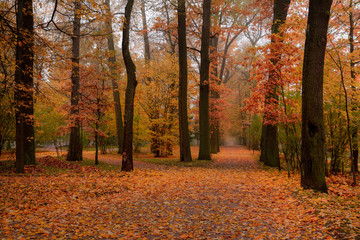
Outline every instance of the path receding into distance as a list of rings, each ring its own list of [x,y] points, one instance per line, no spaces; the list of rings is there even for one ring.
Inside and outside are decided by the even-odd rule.
[[[214,155],[214,162],[204,167],[189,167],[167,166],[136,161],[134,172],[126,173],[117,171],[107,172],[61,173],[57,175],[41,176],[33,175],[21,177],[0,176],[0,236],[17,239],[29,237],[36,239],[244,239],[323,239],[340,236],[334,228],[338,226],[334,220],[323,216],[306,200],[302,197],[297,177],[287,178],[287,173],[281,173],[277,170],[266,170],[257,163],[252,152],[243,147],[227,147],[221,149],[221,153]],[[100,155],[100,161],[115,164],[121,164],[121,156],[114,154]],[[84,157],[93,159],[93,152],[85,152]]]
[[[260,167],[255,159],[257,155],[242,146],[222,148],[222,152],[214,156],[214,163],[209,167],[172,167],[138,161],[134,163],[136,171],[140,170],[136,180],[128,178],[132,184],[127,200],[128,205],[124,204],[119,213],[126,224],[127,231],[135,231],[137,236],[168,238],[213,239],[220,239],[224,238],[237,239],[259,238],[268,239],[321,238],[327,236],[326,232],[322,231],[322,221],[315,216],[315,211],[296,197],[297,183],[296,179],[287,179],[285,174],[279,174],[278,170],[265,171]],[[100,160],[112,164],[121,164],[121,159],[116,155],[100,156]],[[93,158],[93,153],[85,155],[89,158]]]

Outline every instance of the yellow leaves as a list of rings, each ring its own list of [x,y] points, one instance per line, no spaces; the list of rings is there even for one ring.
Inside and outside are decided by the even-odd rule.
[[[191,233],[185,233],[181,235],[178,237],[181,239],[193,239],[193,234]]]
[[[108,232],[100,233],[99,237],[100,236],[102,238],[108,239],[111,238],[115,238],[118,236],[110,231],[106,231]]]
[[[251,152],[244,148],[222,148],[214,163],[205,167],[172,167],[135,161],[135,171],[127,174],[116,172],[70,172],[54,175],[29,175],[20,177],[0,175],[0,235],[5,238],[70,239],[210,239],[218,238],[243,239],[330,239],[334,237],[342,238],[341,232],[344,226],[353,234],[359,225],[358,221],[360,204],[357,198],[320,194],[311,191],[299,189],[299,176],[289,179],[286,174],[277,170],[265,170],[258,168]],[[109,154],[102,157],[120,165],[121,156]],[[332,182],[339,183],[343,182],[335,178]]]

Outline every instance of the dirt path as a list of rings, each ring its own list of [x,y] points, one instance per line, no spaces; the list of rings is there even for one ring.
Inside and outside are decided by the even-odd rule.
[[[269,172],[262,170],[254,159],[257,155],[242,146],[222,148],[222,152],[214,156],[214,165],[210,168],[181,168],[165,166],[138,161],[134,162],[135,169],[151,172],[147,178],[140,177],[131,189],[132,195],[126,205],[120,212],[124,222],[131,223],[127,231],[132,232],[135,226],[135,236],[144,236],[148,238],[172,239],[177,238],[202,239],[250,239],[254,238],[265,239],[325,238],[328,234],[321,230],[323,223],[315,217],[315,213],[295,197],[294,180],[289,180],[278,175],[277,171]],[[119,155],[103,155],[99,160],[112,164],[120,164]],[[152,158],[147,155],[140,155],[136,158]],[[192,149],[194,159],[197,154],[197,149]],[[89,152],[86,157],[93,158]]]
[[[251,151],[241,147],[223,148],[221,153],[215,156],[215,164],[211,167],[162,167],[155,164],[135,162],[135,171],[131,173],[114,172],[108,173],[69,174],[57,176],[30,176],[17,178],[0,176],[0,235],[9,238],[31,237],[38,239],[58,238],[75,239],[283,239],[323,239],[340,236],[335,227],[339,226],[334,219],[319,216],[319,210],[315,209],[306,201],[301,200],[299,193],[298,180],[294,178],[288,179],[285,174],[279,174],[277,170],[267,171],[259,168]],[[114,164],[120,164],[119,156],[102,155],[99,160]]]

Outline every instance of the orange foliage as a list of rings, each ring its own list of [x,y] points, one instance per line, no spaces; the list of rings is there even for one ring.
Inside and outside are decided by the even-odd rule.
[[[352,192],[359,195],[360,187],[352,188],[339,178],[328,179],[330,195],[299,189],[299,176],[288,178],[286,173],[275,170],[266,170],[258,166],[253,153],[242,147],[222,148],[222,153],[217,155],[215,162],[203,167],[162,166],[155,164],[134,162],[137,170],[132,173],[113,171],[108,172],[84,168],[68,168],[65,172],[52,175],[40,172],[19,177],[10,174],[0,175],[0,233],[3,238],[13,239],[28,238],[56,238],[79,239],[89,238],[108,239],[139,239],[150,238],[173,239],[203,239],[222,238],[237,239],[242,238],[251,239],[272,238],[294,239],[298,238],[315,239],[351,238],[357,235],[359,227],[359,202]],[[44,165],[63,168],[57,160],[47,157],[40,160],[40,166]]]

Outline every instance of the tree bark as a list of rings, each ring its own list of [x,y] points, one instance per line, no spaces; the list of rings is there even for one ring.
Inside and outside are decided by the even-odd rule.
[[[16,132],[16,173],[24,173],[24,164],[35,164],[35,145],[33,119],[34,115],[33,104],[33,93],[34,89],[33,80],[34,43],[33,10],[32,0],[17,0],[17,16],[16,20],[17,24],[16,60],[15,79],[15,90],[14,94],[15,104]]]
[[[201,48],[200,82],[200,88],[199,111],[199,129],[200,139],[199,154],[198,159],[205,160],[211,160],[210,147],[210,137],[209,114],[209,66],[210,62],[209,57],[210,28],[211,24],[211,0],[203,0],[203,23],[202,27]]]
[[[168,42],[170,46],[170,52],[171,54],[175,54],[175,49],[176,45],[175,41],[172,36],[171,31],[167,30],[165,34],[166,35],[166,39]],[[170,19],[169,8],[167,4],[167,1],[169,0],[163,0],[165,11],[166,16],[167,26],[170,27],[171,21]]]
[[[124,143],[122,163],[122,171],[133,171],[133,126],[134,108],[134,104],[135,90],[137,85],[136,74],[136,68],[133,62],[130,54],[129,45],[130,26],[131,18],[131,14],[134,2],[134,0],[128,0],[127,4],[125,8],[125,18],[123,30],[122,53],[126,68],[127,76],[127,83],[125,99],[125,104],[124,127]]]
[[[2,150],[5,142],[4,135],[3,137],[0,133],[0,156],[1,158]]]
[[[79,0],[75,0],[74,13],[73,32],[72,41],[72,62],[71,85],[72,88],[71,93],[71,112],[70,110],[71,126],[69,149],[67,155],[67,161],[82,161],[82,146],[80,130],[79,112],[79,108],[80,92],[79,93],[80,83],[79,67],[80,57],[80,24],[81,18],[80,16],[81,4]]]
[[[327,186],[325,180],[325,168],[324,164],[325,158],[325,139],[324,130],[323,107],[323,83],[324,61],[327,39],[327,34],[330,11],[332,0],[310,0],[306,37],[303,68],[302,93],[302,134],[301,157],[301,186],[304,188],[311,188],[323,192],[327,192]]]
[[[150,140],[150,148],[155,157],[159,157],[163,155],[161,150],[162,146],[162,143],[160,139],[161,138],[163,134],[160,134],[160,128],[158,123],[153,123],[153,121],[156,122],[156,119],[159,119],[159,115],[158,111],[154,110],[150,118],[152,121],[150,128],[153,134]],[[150,48],[150,44],[148,35],[147,22],[145,6],[145,0],[141,0],[140,11],[141,9],[143,27],[143,31],[144,49],[145,64],[147,69],[148,70],[150,66],[151,55]],[[152,80],[151,77],[147,76],[145,84],[149,84]],[[152,97],[152,101],[155,102],[158,100]],[[166,6],[166,1],[165,4]]]
[[[187,55],[186,32],[186,6],[185,0],[178,0],[178,27],[179,61],[179,97],[178,95],[179,103],[179,124],[180,146],[180,161],[188,162],[192,161],[191,155],[190,142],[189,130],[188,125],[187,100],[188,71],[187,70]]]
[[[277,124],[265,124],[263,120],[262,128],[261,143],[261,152],[260,161],[264,163],[265,165],[280,168],[279,154],[277,130]],[[276,34],[280,34],[280,27],[285,23],[289,6],[290,4],[290,0],[274,0],[274,13],[272,27],[271,31],[272,35],[271,40],[271,52],[273,56],[271,60],[272,65],[276,66],[281,57],[281,54],[275,46],[276,40]],[[276,86],[276,82],[279,77],[280,70],[273,68],[270,72],[268,81],[271,86],[271,90],[265,97],[265,109],[267,104],[273,104],[271,100],[274,99],[278,99],[276,91],[277,92]]]
[[[120,99],[119,87],[116,80],[118,76],[115,66],[116,62],[116,53],[114,43],[112,27],[112,20],[110,8],[110,0],[106,0],[105,5],[107,8],[107,13],[108,15],[106,23],[106,28],[109,33],[107,38],[108,48],[110,55],[108,60],[109,62],[109,66],[111,74],[111,79],[113,91],[113,95],[115,111],[115,115],[117,134],[118,153],[121,154],[123,153],[124,131]]]
[[[218,117],[219,116],[214,116],[213,120],[212,118],[212,123],[210,127],[210,152],[214,154],[218,153],[220,149],[219,148],[219,143],[220,133],[219,129],[220,127],[220,123]],[[218,47],[218,42],[219,38],[216,34],[212,39],[210,43],[211,44],[210,55],[213,55],[213,59],[211,60],[212,64],[212,69],[209,71],[213,71],[213,75],[217,77],[218,77],[218,59],[217,55]],[[220,94],[216,90],[210,92],[211,98],[215,103],[220,97]],[[221,80],[219,77],[220,81],[219,82],[215,80],[213,84],[221,84]],[[213,110],[215,115],[217,113],[216,106]]]
[[[141,7],[140,5],[142,17],[143,29],[144,47],[144,52],[145,60],[146,64],[148,64],[151,56],[150,55],[150,46],[148,34],[147,22],[146,13],[145,4],[145,0],[141,0]]]
[[[355,85],[356,81],[355,68],[355,63],[354,59],[352,55],[354,51],[354,27],[353,6],[353,2],[354,1],[350,0],[349,8],[350,8],[349,20],[350,26],[349,36],[350,54],[350,62],[351,84],[351,97],[352,105],[353,105],[351,110],[356,113],[358,103],[356,99],[357,89]],[[351,157],[352,155],[352,162],[351,169],[353,173],[354,184],[355,182],[356,184],[356,178],[355,174],[359,172],[358,168],[359,146],[359,139],[358,134],[359,128],[358,124],[359,120],[355,118],[352,130],[352,152]]]
[[[97,121],[95,128],[95,165],[98,165],[99,164],[98,155],[99,138],[98,129],[99,131],[99,124]],[[97,113],[98,117],[99,115],[98,116],[99,112],[99,110]]]
[[[210,127],[210,152],[213,154],[215,154],[219,152],[219,145],[220,133],[219,128],[220,128],[218,119],[217,121],[216,119],[213,124]],[[215,97],[214,97],[215,99],[217,98]]]

